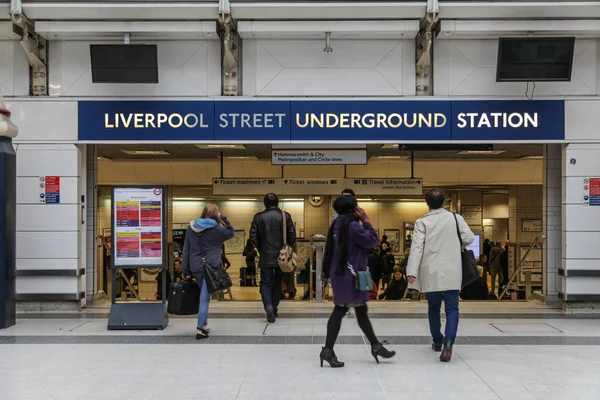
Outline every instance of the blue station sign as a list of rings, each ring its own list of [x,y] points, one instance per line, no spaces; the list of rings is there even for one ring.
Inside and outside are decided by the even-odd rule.
[[[564,100],[518,101],[391,100],[233,100],[225,101],[201,100],[197,101],[79,101],[78,106],[79,140],[89,142],[138,142],[142,141],[195,142],[279,143],[302,142],[375,142],[478,142],[520,141],[527,142],[564,141]]]

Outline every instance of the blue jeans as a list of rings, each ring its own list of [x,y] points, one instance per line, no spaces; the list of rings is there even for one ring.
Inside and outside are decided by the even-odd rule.
[[[198,322],[197,329],[202,329],[207,323],[208,313],[209,311],[210,295],[207,289],[206,282],[203,275],[198,274],[193,276],[195,277],[197,283],[200,288],[200,293],[198,317]]]
[[[459,290],[448,290],[450,291],[433,292],[427,293],[428,303],[428,313],[430,329],[434,344],[439,345],[455,342],[456,338],[459,320]],[[446,319],[445,336],[441,332],[441,319],[440,315],[442,299],[445,304]]]
[[[260,278],[261,282],[261,286],[260,290],[263,303],[265,309],[271,305],[276,313],[282,296],[283,273],[279,267],[271,268],[267,267],[265,268],[261,268],[261,274]]]

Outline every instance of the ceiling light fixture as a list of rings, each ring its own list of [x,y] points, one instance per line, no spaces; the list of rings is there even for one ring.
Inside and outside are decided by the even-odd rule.
[[[543,158],[542,154],[537,156],[525,156],[520,158],[520,160],[542,160]]]
[[[403,159],[405,160],[409,158],[408,156],[376,156],[377,159]]]
[[[103,156],[99,156],[98,155],[97,160],[102,161],[110,161],[112,160],[108,158]]]
[[[281,201],[288,202],[295,202],[304,201],[304,199],[291,198],[289,199],[284,199]]]
[[[506,152],[506,150],[463,150],[465,151],[460,151],[456,154],[463,155],[496,155],[501,154]]]
[[[257,199],[245,198],[231,198],[228,200],[233,201],[258,201]]]
[[[396,149],[400,146],[397,144],[385,144],[380,148],[385,149]]]
[[[174,197],[173,200],[176,201],[201,201],[205,200],[205,198],[187,197]]]
[[[233,144],[198,144],[195,146],[201,149],[245,149],[247,148],[243,145]]]
[[[257,157],[251,156],[228,156],[227,159],[257,159]]]
[[[123,153],[131,155],[145,155],[143,156],[150,155],[170,155],[170,153],[166,151],[162,150],[121,150]]]

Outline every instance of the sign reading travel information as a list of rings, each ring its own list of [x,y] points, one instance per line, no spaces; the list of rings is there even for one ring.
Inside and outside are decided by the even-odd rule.
[[[79,140],[85,142],[136,142],[145,141],[160,142],[277,143],[362,143],[450,142],[454,141],[491,143],[501,141],[564,141],[565,119],[564,100],[467,101],[441,100],[333,100],[263,100],[129,101],[78,101]]]
[[[166,232],[164,227],[165,203],[165,192],[164,187],[113,187],[112,204],[113,268],[134,267],[162,267],[164,263],[164,241]]]

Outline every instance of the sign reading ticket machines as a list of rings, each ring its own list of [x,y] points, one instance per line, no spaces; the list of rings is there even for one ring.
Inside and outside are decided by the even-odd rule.
[[[168,316],[166,310],[166,271],[166,220],[166,186],[112,186],[112,244],[113,248],[111,261],[112,273],[112,302],[108,325],[108,330],[127,330],[164,329],[168,324]],[[122,271],[149,267],[162,269],[162,302],[148,301],[141,300],[132,279],[136,274],[132,271]],[[125,293],[120,302],[116,302],[116,293]],[[132,293],[136,301],[128,301],[127,291]],[[117,275],[122,278],[117,285]]]
[[[113,187],[112,203],[113,268],[163,267],[166,255],[165,250],[165,216],[166,204],[164,187]]]

